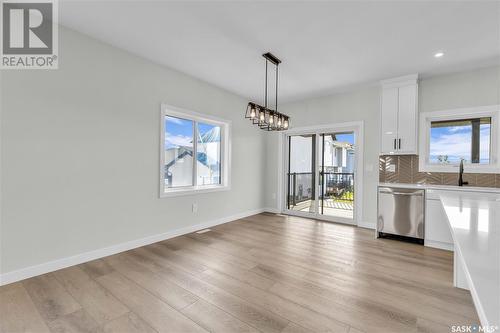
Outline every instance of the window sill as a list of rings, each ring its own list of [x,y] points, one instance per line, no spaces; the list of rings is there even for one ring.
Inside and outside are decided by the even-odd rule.
[[[172,188],[166,191],[164,189],[160,194],[160,198],[173,197],[179,196],[194,195],[213,192],[225,191],[230,190],[230,186],[224,185],[210,185],[206,186],[197,186],[178,188]]]

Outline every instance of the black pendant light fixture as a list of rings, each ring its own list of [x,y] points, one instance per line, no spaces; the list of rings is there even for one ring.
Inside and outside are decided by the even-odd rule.
[[[249,102],[247,106],[245,117],[246,118],[251,120],[253,124],[258,125],[261,129],[269,131],[278,131],[287,130],[290,125],[290,119],[288,116],[277,111],[278,101],[278,67],[281,62],[279,59],[269,52],[262,55],[266,59],[265,68],[265,97],[264,106],[258,104],[254,102]],[[268,63],[271,62],[275,67],[276,90],[275,95],[275,110],[268,108]]]

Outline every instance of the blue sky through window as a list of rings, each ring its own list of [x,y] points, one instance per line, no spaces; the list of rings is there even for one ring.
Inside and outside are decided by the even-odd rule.
[[[208,132],[216,126],[212,125],[202,123],[199,123],[198,125],[198,129],[200,133],[201,136]]]
[[[219,168],[220,160],[220,143],[220,130],[219,126],[202,123],[198,123],[198,151],[197,157],[199,161],[207,165],[214,167]]]
[[[471,163],[472,124],[462,124],[454,126],[431,127],[430,146],[429,159],[431,163],[449,163],[454,164],[459,163],[461,158],[465,159],[465,162]],[[480,124],[480,164],[489,164],[490,136],[491,124]]]
[[[354,144],[354,133],[344,133],[340,134],[335,134],[336,136],[337,141],[351,143],[349,144]]]
[[[187,146],[192,147],[193,135],[193,121],[169,116],[165,116],[165,149],[173,148],[177,148],[183,146]]]
[[[220,184],[221,179],[220,176],[220,162],[221,160],[220,155],[221,151],[220,140],[220,127],[218,126],[199,122],[197,125],[198,129],[197,148],[197,160],[201,163],[198,163],[198,174],[197,185],[207,185]]]
[[[220,141],[220,130],[218,130],[218,126],[202,123],[198,123],[198,128],[199,136],[203,138],[204,137],[205,137],[204,141],[206,142],[208,140],[211,142],[216,142]],[[200,142],[200,140],[198,137],[198,142]]]

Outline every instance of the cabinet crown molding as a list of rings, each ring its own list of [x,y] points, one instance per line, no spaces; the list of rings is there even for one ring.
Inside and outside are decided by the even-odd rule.
[[[396,87],[405,85],[416,84],[418,83],[418,73],[416,74],[412,74],[394,78],[387,79],[380,81],[380,84],[385,87]]]

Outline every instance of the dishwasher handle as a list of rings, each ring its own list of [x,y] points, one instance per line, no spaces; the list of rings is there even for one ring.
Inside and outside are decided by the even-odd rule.
[[[412,196],[423,196],[423,191],[409,192],[398,192],[382,190],[379,190],[379,193],[390,194],[395,195]]]

